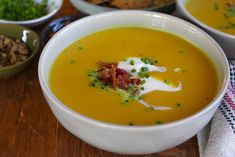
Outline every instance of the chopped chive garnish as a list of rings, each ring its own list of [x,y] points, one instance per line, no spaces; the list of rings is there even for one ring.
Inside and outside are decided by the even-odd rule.
[[[143,79],[140,84],[143,85],[146,83],[145,79],[144,81]]]
[[[131,71],[132,73],[136,72],[136,69],[132,69]]]
[[[182,50],[177,51],[181,54],[186,53],[184,52],[186,51]]]
[[[149,74],[147,72],[145,75],[145,78],[149,78]]]
[[[154,111],[154,107],[152,106],[148,106],[150,107],[146,107],[145,110],[146,111]]]
[[[143,100],[144,98],[144,96],[142,94],[139,98],[138,96],[138,100]]]
[[[134,60],[130,60],[130,65],[134,65],[135,63],[135,61]]]
[[[138,75],[140,78],[149,78],[149,74],[146,72],[139,72]]]
[[[79,45],[78,50],[82,50],[84,48],[80,46]]]
[[[89,86],[95,87],[95,83],[94,82],[90,82]]]
[[[158,121],[157,120],[156,124],[162,124],[164,122]]]
[[[131,123],[128,124],[129,126],[133,126],[135,124],[131,122]]]
[[[141,72],[147,72],[149,70],[148,67],[141,67]]]
[[[144,87],[139,88],[142,90],[144,90]]]
[[[147,58],[141,58],[141,60],[143,63],[152,65],[156,62],[152,60],[153,59]]]
[[[179,107],[181,106],[181,103],[177,103],[176,106]]]
[[[70,62],[71,64],[75,64],[77,62],[75,60],[71,59]]]
[[[229,3],[226,3],[225,9],[226,7],[226,13],[224,15],[225,18],[229,18],[232,17],[232,19],[235,15],[235,5],[231,3],[227,2]]]
[[[96,78],[97,76],[97,71],[95,70],[88,70],[87,75],[88,77],[92,77]]]
[[[224,29],[235,29],[235,23],[228,23],[226,26],[221,26],[217,28]],[[235,15],[234,14],[234,16],[235,16]]]
[[[213,3],[213,6],[214,10],[219,10],[219,6],[218,3]]]
[[[145,78],[145,73],[141,72],[139,72],[138,75],[140,78]]]
[[[166,79],[164,81],[165,84],[170,84],[170,81]]]
[[[97,80],[97,71],[95,70],[88,70],[87,75],[91,80],[91,82],[89,84],[90,87],[96,87],[102,89],[102,90],[107,89],[108,89],[108,85],[106,84],[105,84],[99,80]]]

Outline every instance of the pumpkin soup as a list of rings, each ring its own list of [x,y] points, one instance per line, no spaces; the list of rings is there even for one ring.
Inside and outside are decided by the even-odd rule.
[[[198,111],[204,107],[212,100],[216,93],[218,80],[215,69],[209,59],[202,51],[183,39],[168,33],[144,28],[131,27],[129,28],[120,28],[110,29],[94,33],[76,41],[64,49],[62,53],[56,59],[51,68],[49,80],[50,87],[53,93],[59,100],[72,109],[82,114],[97,120],[116,124],[129,125],[151,125],[170,122],[186,117]]]
[[[234,35],[235,35],[235,0],[188,0],[186,4],[186,9],[195,17],[204,23],[216,29],[229,34]]]

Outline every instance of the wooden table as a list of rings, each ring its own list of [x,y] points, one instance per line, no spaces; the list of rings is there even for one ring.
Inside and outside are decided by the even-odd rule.
[[[107,152],[90,146],[71,134],[61,126],[53,115],[49,107],[43,97],[38,80],[37,69],[39,54],[34,60],[33,64],[21,73],[13,77],[0,80],[0,157],[98,157],[127,157],[127,155],[119,155]],[[178,146],[169,150],[159,153],[148,155],[144,155],[144,157],[199,157],[196,137],[193,138]],[[64,0],[64,4],[62,8],[55,18],[66,15],[78,15],[79,13],[69,2],[69,0]],[[41,30],[45,25],[34,28],[39,34]]]

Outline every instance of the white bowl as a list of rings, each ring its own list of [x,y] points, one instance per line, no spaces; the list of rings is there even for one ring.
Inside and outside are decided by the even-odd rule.
[[[32,27],[37,26],[46,22],[51,18],[59,11],[62,6],[63,2],[63,0],[48,0],[48,5],[47,3],[48,10],[48,14],[39,18],[30,20],[22,21],[12,21],[8,20],[0,19],[0,24],[14,24],[23,25],[28,27]],[[37,2],[41,2],[43,0],[34,0]]]
[[[80,11],[87,14],[94,14],[101,13],[109,11],[114,11],[119,10],[121,9],[109,7],[97,5],[91,3],[84,0],[70,0],[70,1],[74,7],[78,9]],[[159,7],[154,7],[142,9],[141,10],[155,11],[169,13],[173,12],[175,9],[175,1],[173,1],[169,3]]]
[[[157,152],[170,148],[182,143],[192,137],[206,125],[210,121],[222,99],[228,84],[229,76],[229,69],[227,59],[219,45],[208,35],[203,31],[191,24],[175,17],[163,14],[145,11],[114,11],[90,16],[79,20],[65,27],[54,36],[52,38],[45,47],[40,57],[38,72],[40,84],[45,98],[54,114],[61,124],[70,132],[81,139],[90,144],[101,149],[117,153],[126,154],[145,154]],[[177,35],[192,43],[199,48],[205,51],[214,64],[219,76],[219,88],[217,94],[210,104],[209,104],[200,111],[186,118],[177,121],[155,126],[124,126],[107,123],[95,120],[85,116],[72,110],[57,99],[51,91],[48,85],[48,76],[53,62],[65,47],[77,40],[82,38],[88,34],[107,28],[124,27],[127,26],[134,26],[157,29]]]
[[[176,5],[177,15],[182,18],[189,20],[199,26],[211,35],[219,44],[223,49],[225,53],[229,59],[235,59],[235,36],[233,35],[228,34],[215,29],[207,25],[196,18],[185,8],[185,4],[187,0],[177,0],[176,3]],[[211,16],[209,15],[204,15],[207,16]],[[214,17],[209,17],[212,18]]]

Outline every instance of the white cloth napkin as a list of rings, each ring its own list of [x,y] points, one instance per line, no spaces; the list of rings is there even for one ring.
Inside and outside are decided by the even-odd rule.
[[[219,107],[210,123],[202,130],[197,134],[199,149],[200,157],[235,157],[235,61],[230,61],[230,83],[222,102]]]

